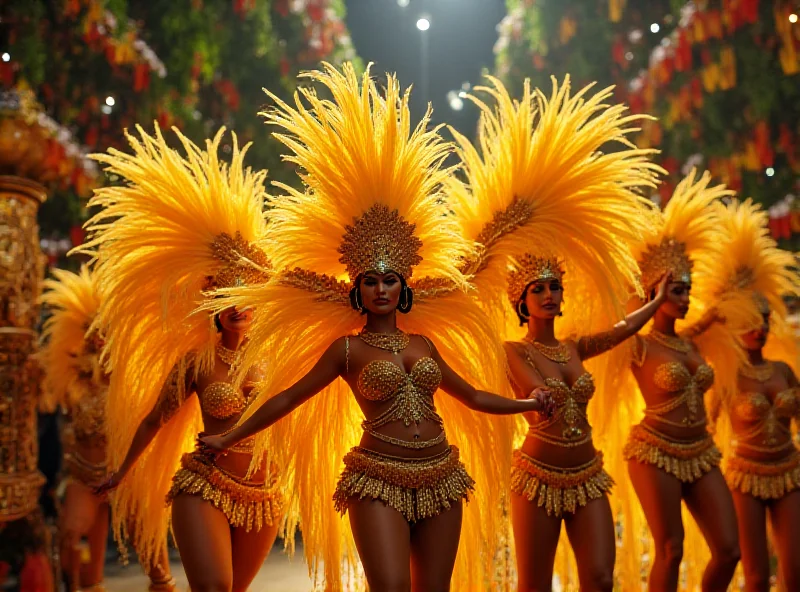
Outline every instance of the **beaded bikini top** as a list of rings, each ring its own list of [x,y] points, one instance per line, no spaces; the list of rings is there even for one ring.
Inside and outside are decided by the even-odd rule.
[[[649,406],[645,409],[645,415],[662,423],[679,427],[693,427],[706,424],[706,419],[704,413],[704,394],[714,383],[714,369],[702,362],[692,373],[683,362],[673,361],[661,364],[657,367],[653,377],[655,385],[668,393],[675,395],[663,403]],[[687,408],[687,415],[679,422],[675,422],[664,417],[669,413],[683,405]],[[647,337],[637,339],[641,350],[639,358],[636,362],[638,366],[642,365],[646,356],[646,349]]]
[[[245,395],[242,390],[237,389],[227,382],[219,382],[210,383],[202,392],[199,398],[202,411],[212,417],[222,420],[230,418],[243,413],[249,403],[249,399]]]
[[[568,446],[574,446],[588,442],[591,438],[591,431],[588,426],[587,407],[595,392],[595,386],[592,374],[588,372],[583,372],[570,387],[564,380],[553,378],[543,378],[546,385],[549,389],[556,406],[555,413],[550,417],[530,426],[529,434],[557,445]],[[537,374],[541,375],[531,355],[530,346],[524,342],[521,346],[524,352],[526,362]],[[560,437],[545,433],[546,429],[561,422],[563,427]]]
[[[754,446],[763,451],[760,446],[765,446],[767,451],[778,450],[791,446],[791,429],[788,421],[800,415],[800,388],[795,387],[778,392],[771,401],[769,393],[753,392],[743,392],[738,394],[731,407],[732,417],[751,425],[746,429],[736,433],[736,438],[741,446],[755,448],[747,443],[758,436],[763,436],[759,444]]]
[[[357,382],[358,391],[365,399],[376,402],[391,401],[387,409],[371,420],[364,420],[361,425],[364,430],[378,439],[407,448],[424,448],[433,446],[444,440],[444,431],[434,440],[410,442],[393,438],[380,433],[377,429],[395,421],[401,421],[406,427],[427,420],[443,426],[443,421],[436,411],[433,397],[442,380],[441,371],[436,361],[431,356],[425,356],[416,361],[409,372],[405,372],[398,364],[387,360],[374,360],[365,365],[359,374]],[[347,363],[349,368],[349,336],[345,340]]]

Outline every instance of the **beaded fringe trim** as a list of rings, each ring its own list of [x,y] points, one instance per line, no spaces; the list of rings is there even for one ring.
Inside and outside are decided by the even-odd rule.
[[[380,500],[403,515],[410,523],[435,516],[461,500],[468,500],[469,493],[474,489],[474,482],[459,459],[458,447],[451,446],[444,453],[431,457],[416,459],[409,459],[385,455],[359,447],[353,448],[344,458],[345,468],[340,477],[333,499],[336,510],[344,515],[351,498]]]
[[[603,468],[603,456],[600,451],[592,461],[583,466],[571,468],[558,468],[543,464],[519,450],[514,450],[511,478],[511,491],[525,497],[532,502],[536,502],[539,507],[544,507],[548,515],[561,516],[564,512],[575,513],[578,507],[583,507],[590,501],[601,497],[612,489],[614,482],[610,475]]]
[[[725,477],[730,487],[743,493],[762,499],[777,499],[800,487],[800,454],[795,452],[789,459],[778,463],[757,462],[737,456],[730,457],[726,463]]]
[[[639,424],[632,428],[628,441],[623,450],[624,458],[655,466],[674,476],[683,482],[690,483],[699,479],[713,468],[719,466],[722,456],[711,436],[707,435],[695,442],[685,443],[672,440],[665,437],[651,429]]]
[[[173,478],[173,484],[167,496],[168,505],[179,494],[199,495],[224,513],[232,527],[244,527],[246,531],[259,530],[264,526],[271,526],[282,516],[283,504],[282,497],[275,487],[262,483],[255,483],[238,479],[226,473],[209,460],[194,454],[184,454],[181,461],[182,468],[178,470]]]

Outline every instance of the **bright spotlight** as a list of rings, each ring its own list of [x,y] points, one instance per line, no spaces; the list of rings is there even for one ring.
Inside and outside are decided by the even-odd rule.
[[[460,111],[464,108],[464,103],[463,99],[458,96],[454,96],[456,97],[451,98],[449,102],[451,108],[455,111]]]
[[[114,97],[110,96],[107,96],[105,100],[105,104],[110,107],[112,107],[115,105],[115,101]]]
[[[421,31],[426,31],[430,29],[431,24],[429,19],[424,17],[419,19],[416,23],[416,27]]]
[[[2,55],[2,61],[5,62],[9,62],[11,58],[10,54],[8,52],[4,52]]]
[[[798,22],[798,15],[795,13],[793,13],[789,15],[789,19],[790,23],[794,23],[793,24]],[[3,54],[6,55],[8,54]]]
[[[650,27],[650,31],[653,33],[658,33],[660,29],[660,27],[658,23],[652,23]]]
[[[398,7],[399,6],[404,8],[408,6],[409,6],[410,0],[397,0]]]
[[[106,115],[110,115],[112,113],[112,109],[110,106],[106,105],[102,105],[101,108],[102,113]]]
[[[765,172],[768,177],[773,177],[775,173],[775,169],[772,167],[768,167]]]

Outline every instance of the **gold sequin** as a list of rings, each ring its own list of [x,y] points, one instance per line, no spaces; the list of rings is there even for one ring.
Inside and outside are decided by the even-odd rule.
[[[703,409],[703,395],[714,383],[714,371],[710,366],[703,364],[698,367],[693,376],[683,362],[670,362],[658,366],[653,378],[655,385],[670,393],[679,393],[662,404],[648,406],[645,412],[647,416],[665,424],[686,427],[701,425],[705,423],[705,418],[698,419]],[[664,417],[669,413],[684,404],[688,412],[681,422],[675,422]]]
[[[526,252],[524,255],[516,260],[513,270],[509,272],[507,280],[507,293],[512,306],[516,306],[526,286],[532,282],[539,281],[555,280],[562,281],[564,272],[558,260],[552,257],[538,257]]]
[[[259,483],[235,477],[216,465],[212,460],[195,453],[183,455],[181,462],[181,467],[174,476],[172,486],[167,496],[167,503],[171,503],[174,498],[180,494],[199,495],[206,501],[210,502],[226,516],[230,525],[236,528],[244,527],[246,531],[259,530],[265,526],[271,526],[281,517],[283,510],[283,499],[276,486],[276,475],[274,471],[270,471],[270,480],[266,483]]]
[[[225,382],[214,382],[204,389],[200,398],[201,407],[204,413],[206,413],[217,419],[226,419],[242,413],[247,405],[247,400],[243,394],[229,383]]]
[[[614,481],[604,469],[603,454],[599,451],[595,458],[583,465],[576,467],[558,467],[547,465],[527,455],[519,449],[514,454],[511,479],[511,490],[546,509],[548,515],[560,516],[564,513],[575,513],[578,507],[584,506],[590,501],[601,497],[612,489]]]
[[[665,274],[671,273],[675,282],[691,283],[691,275],[693,264],[688,256],[685,243],[666,237],[657,245],[650,245],[645,252],[639,265],[642,278],[642,286],[648,291],[652,290]]]
[[[358,276],[368,271],[375,271],[385,273],[391,270],[401,275],[407,280],[411,277],[413,267],[423,261],[419,253],[422,243],[415,233],[415,225],[403,219],[396,210],[391,210],[385,205],[376,203],[346,227],[338,252],[342,255],[339,261],[345,265],[351,281],[355,281]]]
[[[690,483],[696,481],[714,467],[719,466],[722,457],[713,440],[708,434],[696,441],[680,441],[674,440],[644,424],[640,424],[633,427],[628,440],[623,450],[623,455],[626,460],[635,460],[639,462],[655,466],[674,476],[683,482]]]
[[[788,493],[800,487],[800,453],[794,451],[788,459],[773,463],[752,460],[737,456],[730,457],[726,463],[725,477],[731,488],[764,500],[781,498]]]
[[[206,289],[217,288],[222,288],[263,283],[270,278],[272,268],[267,256],[261,249],[245,240],[238,230],[234,237],[224,232],[216,236],[209,246],[214,258],[224,264],[207,284]]]
[[[351,498],[380,500],[403,515],[410,523],[437,515],[463,500],[467,500],[474,487],[474,482],[459,459],[458,447],[450,446],[446,451],[431,457],[416,459],[389,456],[359,447],[353,448],[344,458],[345,468],[341,475],[333,498],[336,510],[345,514]]]
[[[105,403],[107,388],[90,388],[72,408],[70,412],[71,424],[76,440],[85,443],[102,447],[106,445]]]

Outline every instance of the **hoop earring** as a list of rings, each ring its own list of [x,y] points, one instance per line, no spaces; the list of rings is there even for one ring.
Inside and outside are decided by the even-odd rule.
[[[363,303],[361,300],[360,291],[361,290],[357,288],[355,294],[355,298],[356,306],[359,312],[363,313],[364,311]]]
[[[407,313],[410,309],[411,305],[410,300],[410,294],[408,286],[404,286],[402,290],[400,298],[398,304],[398,310],[402,313]]]
[[[516,308],[516,313],[517,311],[518,316],[526,321],[530,319],[530,315],[528,314],[527,309],[524,302],[518,301]],[[525,306],[525,310],[523,313],[523,308]]]

